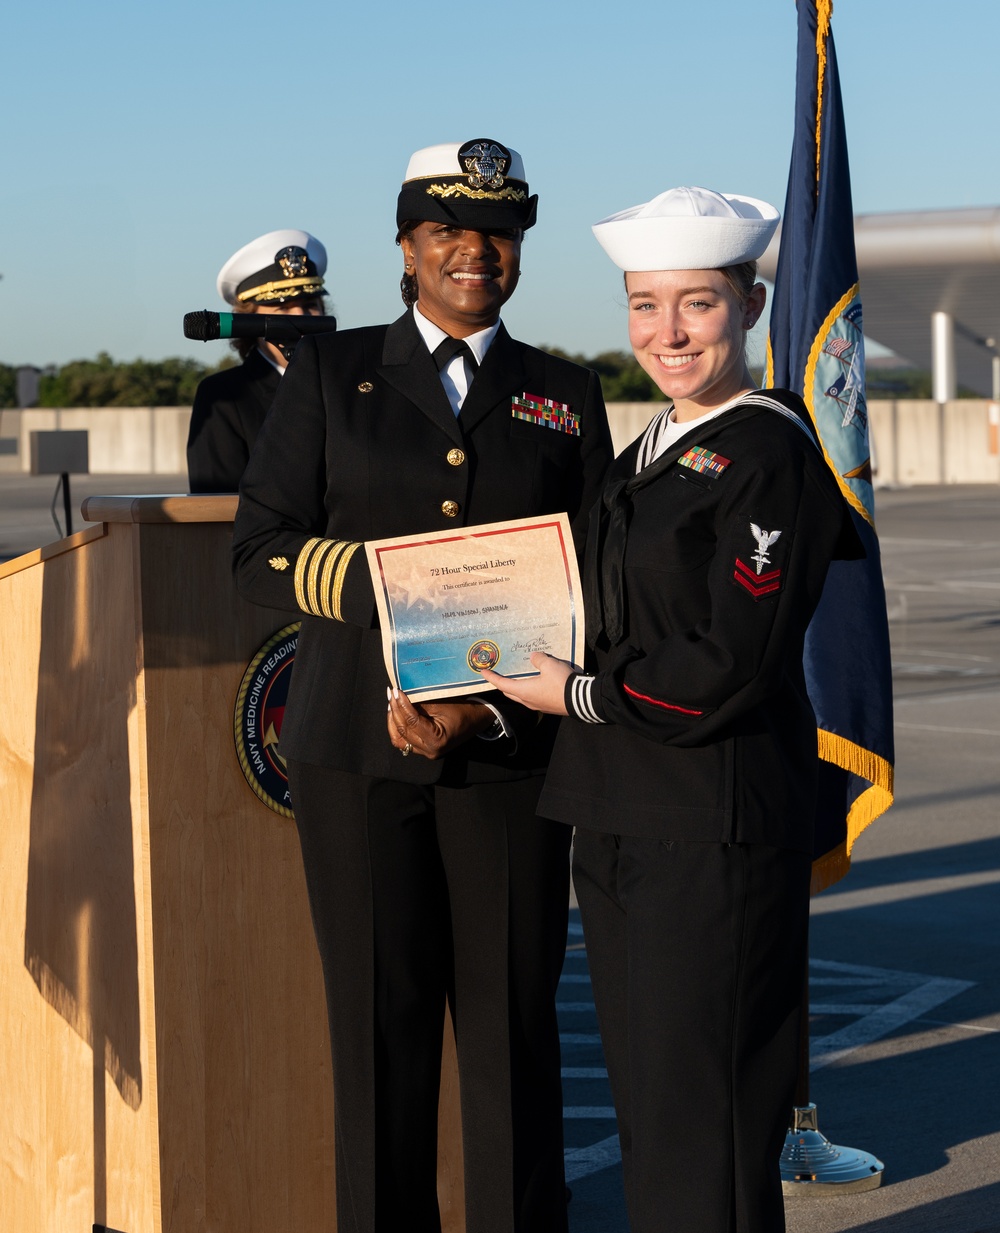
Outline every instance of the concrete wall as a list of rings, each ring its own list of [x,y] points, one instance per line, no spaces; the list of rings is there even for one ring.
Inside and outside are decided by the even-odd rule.
[[[615,454],[619,453],[642,433],[654,415],[661,411],[666,404],[649,402],[627,403],[609,403],[607,408]]]
[[[971,398],[940,405],[931,401],[876,401],[869,403],[877,484],[900,486],[945,483],[1000,483],[1000,406]],[[158,408],[128,408],[3,411],[0,424],[0,471],[30,471],[29,432],[36,430],[88,428],[91,474],[185,474],[185,451],[190,408],[164,407]],[[640,434],[662,403],[611,403],[608,409],[616,454]]]
[[[153,408],[117,408],[31,409],[19,413],[19,471],[30,471],[30,431],[61,429],[87,429],[89,433],[89,461],[91,474],[177,474],[186,472],[186,444],[190,411],[189,407],[157,407]],[[5,412],[5,433],[7,417],[18,413]]]
[[[924,400],[874,401],[868,404],[874,446],[873,455],[877,484],[903,487],[920,484],[959,483],[1000,483],[1000,407],[985,400],[966,399],[942,404]]]

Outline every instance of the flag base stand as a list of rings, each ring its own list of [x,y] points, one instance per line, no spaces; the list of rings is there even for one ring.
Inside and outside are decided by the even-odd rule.
[[[810,1103],[793,1109],[792,1125],[787,1134],[780,1161],[782,1188],[785,1194],[802,1193],[807,1190],[818,1189],[826,1193],[869,1190],[879,1187],[882,1177],[883,1163],[870,1154],[856,1149],[834,1145],[819,1131],[816,1104]]]

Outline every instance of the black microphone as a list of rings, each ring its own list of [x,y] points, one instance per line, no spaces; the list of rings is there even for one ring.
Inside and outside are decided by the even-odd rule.
[[[204,310],[184,314],[183,329],[185,338],[203,341],[234,338],[262,338],[270,342],[295,341],[306,334],[335,332],[337,326],[336,318],[329,316],[253,313],[221,313]]]

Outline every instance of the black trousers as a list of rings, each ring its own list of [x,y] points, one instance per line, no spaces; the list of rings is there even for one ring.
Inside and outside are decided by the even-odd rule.
[[[459,1060],[467,1233],[565,1233],[567,1226],[563,1162],[561,1081],[555,995],[566,947],[570,828],[534,816],[541,779],[454,787],[425,787],[359,776],[301,763],[289,763],[289,779],[327,995],[334,1072],[338,1229],[342,1233],[439,1233],[436,1187],[437,1112],[445,998],[451,1005]]]
[[[598,1017],[619,1126],[631,1233],[780,1233],[785,1224],[778,1163],[792,1108],[797,1066],[800,1005],[806,963],[810,861],[807,855],[767,847],[648,840],[577,830],[574,851],[574,880],[581,910]]]

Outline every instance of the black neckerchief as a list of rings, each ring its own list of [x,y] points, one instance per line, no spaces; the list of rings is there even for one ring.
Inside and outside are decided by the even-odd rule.
[[[592,509],[587,542],[585,568],[585,617],[588,643],[594,648],[603,630],[612,646],[621,641],[625,627],[624,559],[634,494],[673,468],[681,457],[694,447],[709,441],[721,430],[774,409],[753,401],[753,393],[723,414],[714,417],[699,428],[698,423],[649,465],[636,474],[621,474],[623,466],[634,467],[643,438],[625,452],[612,468],[602,496]],[[801,425],[815,445],[817,437],[807,419]],[[802,416],[780,398],[781,406],[802,422]],[[761,391],[771,399],[775,391]]]

